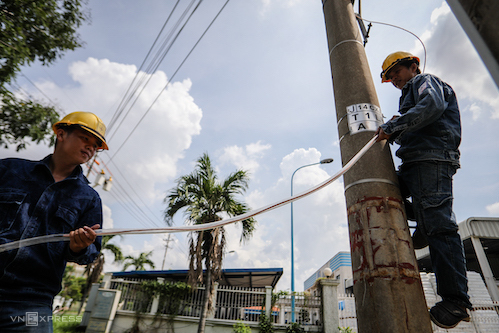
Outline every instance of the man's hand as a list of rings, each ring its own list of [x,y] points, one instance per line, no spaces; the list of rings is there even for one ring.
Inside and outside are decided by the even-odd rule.
[[[79,253],[85,249],[94,242],[97,236],[95,230],[100,228],[100,224],[96,224],[91,227],[85,226],[76,230],[70,232],[69,236],[70,238],[70,250],[75,253]]]
[[[386,139],[387,140],[392,136],[387,134],[386,134],[380,126],[376,132],[376,135],[378,135],[378,139],[377,137],[376,142],[379,142]]]
[[[376,142],[379,142],[386,139],[387,141],[391,136],[391,134],[389,135],[385,133],[381,127],[379,127],[375,135],[378,135]],[[401,117],[397,115],[395,115],[389,120],[392,121],[395,119]]]

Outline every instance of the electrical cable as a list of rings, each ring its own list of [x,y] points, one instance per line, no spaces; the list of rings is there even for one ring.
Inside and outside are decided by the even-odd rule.
[[[139,199],[143,205],[147,208],[152,215],[155,216],[155,215],[148,206],[142,199],[142,198],[135,190],[133,186],[129,183],[127,179],[124,175],[120,170],[117,164],[112,161],[111,161],[113,164],[115,168],[121,176],[124,181],[125,179],[125,181],[133,192]],[[119,184],[118,182],[117,184]],[[160,222],[162,222],[161,220]]]
[[[411,34],[412,35],[418,39],[422,46],[424,51],[424,65],[422,71],[424,74],[425,70],[427,57],[427,53],[425,45],[423,41],[414,33],[406,29],[396,25],[383,22],[375,21],[366,19],[357,14],[356,16],[358,19],[372,23],[384,25],[396,28],[404,31]]]
[[[126,211],[141,224],[145,227],[149,226],[138,216],[136,212],[131,209],[129,205],[125,205],[123,202],[127,200],[120,195],[116,195],[119,193],[115,191],[109,192],[109,194],[115,198],[116,202]]]
[[[154,72],[159,66],[174,43],[199,6],[202,0],[199,1],[196,6],[175,36],[173,40],[168,44],[172,37],[175,31],[182,22],[189,12],[196,0],[193,0],[185,10],[163,43],[160,49],[162,54],[159,60],[157,60],[161,52],[157,52],[152,63],[146,68],[144,73],[141,78],[137,80],[139,74],[146,63],[147,59],[152,52],[156,43],[159,39],[161,34],[169,21],[178,3],[175,5],[152,46],[143,62],[134,79],[128,89],[117,111],[113,117],[113,121],[108,128],[114,125],[118,118],[124,110],[126,104],[129,103],[147,76],[148,76],[147,82],[143,85],[142,89],[133,102],[128,111],[107,141],[111,140],[129,113],[150,80],[151,80],[152,76],[145,73],[152,71]],[[152,223],[157,226],[132,198],[124,188],[117,183],[124,194],[129,197],[132,202],[144,217]],[[228,0],[199,39],[198,43],[216,19],[228,2]],[[126,181],[126,176],[125,178],[112,159],[116,155],[114,155],[108,160],[113,163],[120,174],[122,174],[124,180]],[[127,183],[136,195],[146,207],[150,210],[133,188],[128,182]],[[187,56],[181,66],[197,44],[197,42]],[[138,81],[138,82],[135,88],[133,86],[133,81]],[[164,51],[167,44],[168,48]],[[174,75],[178,72],[179,67]],[[133,91],[129,93],[131,89]],[[155,215],[151,212],[154,217]]]
[[[39,87],[28,78],[25,74],[21,73],[19,74],[22,76],[31,84],[44,96],[55,106],[57,104],[51,100]]]
[[[160,48],[160,52],[157,52],[151,64],[148,65],[144,72],[142,72],[143,67],[145,66],[150,55],[151,55],[163,32],[175,11],[180,0],[178,0],[171,11],[143,61],[134,78],[130,84],[121,101],[107,128],[109,130],[114,127],[119,118],[136,93],[138,89],[142,86],[142,90],[140,92],[135,98],[133,104],[129,107],[128,111],[122,119],[118,126],[107,139],[108,143],[111,140],[125,119],[153,76],[146,74],[151,71],[155,72],[168,52],[182,30],[188,22],[202,1],[200,0],[195,8],[191,13],[189,17],[175,37],[175,39],[170,43],[170,47],[165,52],[164,49],[165,45],[170,41],[173,34],[189,12],[196,0],[193,0],[187,7],[176,22]],[[124,188],[117,181],[117,185],[132,202],[143,215],[148,220],[155,225],[159,226],[154,222],[149,217],[132,198]],[[116,164],[113,163],[118,171],[123,177],[132,190],[145,206],[150,210],[126,179],[118,168]],[[162,56],[159,62],[155,62],[161,52]],[[150,77],[144,85],[143,83],[146,77]],[[133,85],[137,81],[136,86]]]
[[[146,83],[143,85],[141,90],[135,98],[132,104],[128,108],[127,112],[118,125],[118,126],[109,139],[110,141],[114,136],[114,135],[121,126],[123,122],[127,117],[133,107],[138,100],[141,95],[153,76],[148,74],[144,73],[137,87],[132,94],[130,94],[127,100],[127,105],[135,94],[144,80],[148,76]],[[177,33],[166,51],[164,51],[158,63],[151,69],[151,65],[145,70],[148,71],[155,72],[179,36],[198,8],[201,2],[200,0],[186,21]],[[183,15],[175,27],[172,31],[177,28],[180,23],[180,21],[184,18],[190,7],[184,11]],[[191,5],[195,2],[193,1]],[[125,111],[123,109],[121,112]]]
[[[152,226],[159,227],[159,225],[144,212],[144,211],[123,187],[119,182],[116,182],[116,177],[113,183],[116,189],[110,193],[122,207],[140,223],[146,227],[148,226],[143,222],[143,219],[149,221]],[[127,182],[130,187],[138,198],[139,198],[146,208],[148,208],[152,215],[154,216],[154,214],[147,206],[142,200],[140,196],[136,193],[131,184]],[[105,168],[106,168],[113,178],[114,176],[104,162],[100,162],[94,161],[98,164],[103,163]],[[99,170],[95,169],[95,165],[92,165],[92,170],[88,170],[99,174]],[[134,205],[125,205],[121,203],[126,201],[130,202]],[[121,174],[121,170],[117,169],[120,174]],[[125,180],[126,182],[126,178],[122,175]],[[161,223],[163,221],[157,220]],[[142,218],[139,216],[142,215]]]
[[[129,86],[116,110],[115,114],[113,116],[108,125],[109,130],[114,127],[115,122],[116,122],[126,106],[123,103],[127,97],[135,81],[139,75],[147,60],[152,51],[169,21],[176,9],[178,4],[179,4],[180,0],[177,1],[173,8],[159,32],[156,38],[145,57],[136,74]],[[137,88],[135,88],[133,92],[130,96],[134,94]],[[129,98],[126,102],[128,103]]]
[[[158,224],[147,215],[144,211],[132,198],[123,188],[119,183],[114,183],[113,185],[115,186],[123,192],[121,193],[124,197],[125,198],[122,197],[123,202],[127,201],[127,197],[129,202],[130,201],[133,205],[131,206],[127,205],[127,207],[131,209],[132,207],[147,220],[154,226],[158,227]],[[118,193],[115,191],[109,192],[112,193]],[[139,217],[138,220],[140,221]]]
[[[132,202],[139,214],[142,213],[143,217],[151,222],[153,226],[159,227],[159,225],[144,212],[144,211],[137,203],[112,173],[106,164],[101,160],[100,162],[94,161],[98,164],[102,163],[107,171],[108,171],[113,179],[113,185],[117,186],[121,191],[123,195],[121,198],[123,200],[123,196],[128,197],[129,201]],[[121,171],[118,166],[114,161],[110,161],[113,163],[115,169],[121,177],[130,188],[144,206],[150,212],[153,217],[155,214],[142,199],[142,198],[136,191],[134,187],[127,179],[125,175]],[[92,163],[92,170],[88,170],[93,174],[94,173],[98,174],[100,173]],[[161,223],[164,222],[158,219],[157,222]],[[130,207],[126,206],[125,206],[129,212]],[[137,218],[137,216],[134,217]]]
[[[142,224],[146,226],[142,220],[147,220],[154,226],[159,227],[158,223],[149,217],[144,211],[141,207],[132,197],[111,172],[107,166],[103,161],[100,162],[94,161],[98,164],[102,163],[114,179],[113,180],[113,185],[115,186],[115,190],[109,193],[116,199],[118,203],[124,207],[128,212]],[[126,178],[113,161],[115,168],[142,203],[149,211],[153,217],[155,215],[145,203],[135,190],[133,186],[128,182]],[[89,166],[87,166],[89,169],[89,174],[87,176],[91,173],[99,174],[100,173],[93,163]],[[128,205],[126,206],[121,203],[121,201],[128,201],[132,203],[132,205]],[[120,198],[116,198],[118,193],[120,194]],[[157,222],[162,223],[159,219]],[[139,215],[142,215],[142,219],[141,218]],[[116,189],[120,191],[116,192]]]
[[[379,135],[375,135],[356,155],[352,157],[350,161],[339,171],[334,175],[325,181],[306,191],[283,200],[237,216],[219,221],[193,225],[176,227],[157,228],[147,229],[102,229],[96,230],[97,236],[110,235],[137,234],[147,234],[170,233],[200,231],[212,229],[230,224],[253,217],[260,214],[267,212],[303,198],[315,192],[324,188],[336,180],[344,174],[359,161],[362,156],[373,146]],[[0,253],[22,247],[45,243],[63,241],[69,241],[69,234],[54,234],[24,239],[0,245]]]
[[[152,108],[152,107],[157,101],[163,92],[164,92],[183,65],[210,28],[226,6],[230,0],[227,0],[215,17],[208,26],[192,48],[181,63],[168,81],[164,88],[160,92],[133,129],[129,133],[124,141],[118,148],[111,157],[110,160],[112,160],[125,144]]]

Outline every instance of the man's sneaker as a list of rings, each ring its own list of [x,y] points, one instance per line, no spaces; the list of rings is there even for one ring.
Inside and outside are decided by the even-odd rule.
[[[428,242],[426,238],[421,231],[422,230],[418,227],[417,226],[412,236],[412,238],[414,249],[422,249],[428,246]]]
[[[455,304],[449,301],[444,300],[434,305],[430,310],[430,316],[432,321],[438,326],[442,328],[452,328],[458,325],[462,321],[470,322],[470,317],[466,309]]]

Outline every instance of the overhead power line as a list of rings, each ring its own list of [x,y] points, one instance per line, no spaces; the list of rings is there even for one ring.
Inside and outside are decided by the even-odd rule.
[[[165,37],[161,37],[167,26],[171,20],[179,2],[178,0],[169,15],[131,83],[124,95],[108,127],[108,132],[111,126],[113,134],[107,138],[107,141],[111,140],[118,131],[124,120],[130,112],[135,103],[148,84],[152,76],[179,37],[189,21],[193,16],[202,1],[193,0],[182,13],[178,19]],[[127,211],[142,224],[146,223],[156,225],[156,219],[151,219],[142,208],[146,207],[153,216],[157,217],[136,191],[134,186],[129,182],[113,159],[150,110],[161,94],[165,90],[196,47],[219,16],[230,0],[227,0],[177,68],[170,79],[149,108],[119,148],[109,157],[108,163],[113,162],[113,170],[117,171],[120,177],[118,178],[113,178],[113,183],[118,186],[110,192]],[[122,116],[124,111],[128,106],[128,110],[123,118]],[[130,205],[123,205],[122,202],[130,202]],[[156,47],[159,51],[153,51]],[[139,200],[143,205],[138,204]],[[122,117],[120,123],[117,122]]]
[[[162,27],[156,38],[145,57],[136,74],[129,86],[118,106],[116,111],[108,125],[108,129],[113,129],[114,125],[120,116],[124,109],[126,104],[134,93],[135,93],[136,89],[130,94],[129,93],[132,88],[135,81],[139,75],[146,62],[160,37],[178,5],[181,0],[177,0],[177,1]]]
[[[128,107],[128,110],[124,117],[121,120],[116,130],[120,127],[130,112],[142,93],[149,82],[152,78],[152,74],[143,73],[141,83],[147,76],[148,78],[146,82],[142,87],[142,88],[139,93],[135,96],[133,103]],[[175,36],[175,37],[168,48],[161,57],[161,61],[158,62],[156,66],[154,66],[154,71],[158,68],[162,60],[163,60],[173,44],[177,39],[182,31],[189,21],[201,2],[201,0],[194,9],[189,16],[187,20]],[[112,138],[116,132],[116,131],[111,135],[110,139],[113,139]],[[131,94],[130,99],[133,98]],[[135,89],[134,94],[136,91]],[[139,88],[138,86],[137,89]]]
[[[355,16],[361,20],[366,21],[372,23],[389,26],[392,27],[402,30],[414,36],[421,43],[424,53],[424,65],[422,70],[423,74],[425,72],[427,53],[426,48],[424,42],[414,33],[409,30],[396,25],[383,22],[376,21],[370,20],[363,18],[359,15]]]
[[[162,94],[173,80],[173,79],[186,61],[192,53],[202,39],[208,31],[219,16],[230,0],[227,0],[211,22],[185,57],[181,63],[177,68],[165,86],[161,90],[160,92],[144,114],[137,123],[127,136],[121,145],[119,146],[111,157],[111,161],[121,149],[131,136],[138,127],[145,117],[149,112]]]
[[[25,74],[21,73],[22,76],[31,84],[46,98],[55,106],[57,104],[51,100],[40,88],[28,78]]]

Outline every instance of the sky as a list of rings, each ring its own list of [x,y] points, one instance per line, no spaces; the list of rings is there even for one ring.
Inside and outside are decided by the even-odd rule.
[[[143,66],[138,78],[148,82],[139,97],[128,103],[117,123],[109,126],[125,94],[174,6],[174,1],[107,1],[89,0],[86,7],[92,18],[78,30],[85,46],[66,54],[49,68],[36,63],[24,68],[17,81],[18,94],[56,105],[61,115],[76,111],[93,111],[110,127],[106,136],[110,150],[97,156],[107,175],[113,175],[113,188],[108,192],[96,187],[103,201],[104,228],[144,228],[163,227],[164,199],[179,177],[192,172],[197,158],[208,152],[221,180],[238,169],[249,170],[251,181],[243,200],[254,209],[285,199],[290,195],[291,175],[298,167],[333,157],[334,163],[303,168],[293,177],[294,194],[299,193],[323,181],[341,169],[333,91],[322,5],[320,0],[276,0],[230,1],[194,49],[195,44],[227,0],[203,1],[155,70]],[[499,96],[497,88],[469,40],[445,2],[430,0],[415,2],[404,0],[362,1],[362,15],[365,19],[399,26],[419,36],[426,48],[426,58],[420,42],[406,31],[382,24],[373,24],[365,49],[383,115],[388,119],[397,114],[400,92],[390,84],[381,84],[379,75],[384,58],[390,53],[401,50],[409,51],[420,57],[425,71],[439,76],[455,89],[460,106],[463,131],[461,168],[454,178],[454,209],[458,222],[475,216],[499,217],[499,144]],[[323,190],[294,203],[295,290],[303,290],[303,282],[339,251],[350,251],[343,184],[341,178]],[[251,239],[241,245],[239,225],[227,226],[227,252],[223,268],[283,268],[284,273],[276,289],[290,290],[290,209],[288,205],[256,217],[258,227]],[[130,235],[113,238],[125,254],[135,256],[151,250],[156,269],[188,269],[187,233],[172,234],[165,257],[166,235]],[[41,159],[52,151],[48,146],[33,144],[18,154],[13,147],[0,150],[0,157],[19,157]],[[181,1],[161,36],[166,36],[185,8],[197,1]],[[104,271],[120,271],[122,266],[113,264],[110,254]],[[175,225],[183,225],[185,216],[181,212],[174,219]],[[88,179],[93,182],[97,174],[91,173]]]

